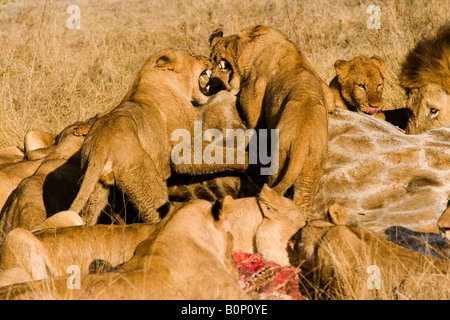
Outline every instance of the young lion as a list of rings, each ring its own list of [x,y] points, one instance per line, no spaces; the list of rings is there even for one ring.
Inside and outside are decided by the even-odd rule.
[[[182,170],[198,170],[204,173],[226,170],[226,165],[197,167],[188,165],[182,166],[171,163],[171,150],[175,143],[170,139],[176,129],[183,129],[193,132],[194,122],[197,118],[197,112],[193,106],[207,102],[207,90],[201,87],[200,83],[211,67],[209,60],[203,57],[194,55],[188,51],[180,50],[165,50],[151,56],[144,65],[131,89],[126,95],[120,105],[94,123],[86,138],[81,150],[82,156],[82,163],[85,173],[79,192],[69,210],[81,213],[87,224],[96,224],[101,209],[106,205],[109,192],[108,186],[115,184],[125,193],[138,209],[143,220],[150,223],[160,220],[157,209],[164,209],[168,203],[168,194],[166,180],[172,171],[186,173]]]
[[[410,111],[406,108],[402,108],[391,110],[382,110],[383,104],[382,99],[384,83],[385,69],[385,62],[379,57],[375,55],[370,58],[363,56],[358,56],[348,61],[342,60],[336,60],[335,65],[336,75],[330,83],[330,87],[333,91],[335,95],[337,107],[348,110],[368,114],[389,122],[403,130],[406,128],[410,115]]]
[[[375,55],[370,58],[363,56],[358,56],[348,61],[342,60],[336,60],[334,66],[336,71],[336,75],[331,81],[330,86],[334,92],[336,97],[336,106],[348,110],[366,113],[372,116],[382,109],[382,98],[384,82],[385,64],[383,60]]]
[[[272,154],[272,159],[278,157],[278,170],[269,176],[268,183],[281,196],[293,185],[294,191],[293,199],[305,217],[310,214],[312,203],[323,169],[327,152],[327,106],[321,82],[305,58],[293,43],[277,31],[267,27],[256,26],[244,30],[238,34],[223,37],[223,31],[217,30],[210,36],[211,58],[217,64],[213,69],[212,77],[225,78],[225,86],[230,90],[238,93],[238,108],[249,128],[278,129],[278,154]]]

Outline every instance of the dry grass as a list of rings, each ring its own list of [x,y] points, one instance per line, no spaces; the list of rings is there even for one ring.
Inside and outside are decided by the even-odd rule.
[[[399,65],[407,52],[421,36],[434,33],[440,25],[449,18],[449,0],[386,1],[330,0],[312,1],[238,0],[162,1],[129,0],[125,1],[104,0],[98,1],[27,1],[23,0],[11,1],[3,0],[0,5],[0,146],[21,145],[25,133],[33,128],[56,132],[73,122],[112,108],[118,103],[130,85],[138,69],[150,54],[169,47],[190,49],[198,53],[208,55],[208,37],[212,30],[220,26],[228,34],[256,24],[268,25],[280,30],[298,45],[322,78],[328,82],[334,75],[333,63],[337,59],[347,59],[360,54],[371,55],[376,54],[387,60],[388,72],[385,97],[387,109],[404,106],[404,96],[397,80]],[[381,9],[381,30],[369,30],[366,25],[369,14],[365,12],[370,4],[377,4]],[[69,14],[65,12],[70,4],[80,5],[81,13],[81,29],[69,30],[66,25]]]
[[[328,83],[335,75],[333,66],[335,59],[349,59],[357,55],[378,55],[386,61],[388,71],[385,89],[385,103],[387,110],[404,106],[404,93],[398,85],[397,77],[402,59],[418,39],[435,33],[439,26],[450,18],[450,0],[383,0],[319,0],[294,1],[290,0],[206,0],[191,1],[171,0],[130,0],[124,1],[106,0],[16,1],[0,0],[0,147],[23,144],[23,137],[28,130],[36,129],[58,132],[69,124],[115,107],[128,89],[141,65],[150,54],[166,48],[188,49],[208,56],[208,37],[213,30],[220,26],[227,35],[256,24],[272,26],[284,33],[297,44],[321,77]],[[381,8],[381,30],[371,30],[366,27],[367,7],[374,4]],[[69,15],[66,10],[72,3],[81,7],[81,30],[70,30],[65,26]],[[351,288],[366,285],[364,279],[359,283],[342,284]],[[357,291],[349,296],[338,295],[333,298],[360,298]],[[387,292],[379,297],[388,299],[396,298]],[[427,298],[439,298],[439,292],[433,292]],[[415,287],[421,288],[420,277]]]
[[[412,256],[410,251],[404,249],[400,250],[385,240],[367,234],[358,240],[356,237],[348,237],[348,233],[340,233],[341,238],[333,238],[321,243],[317,257],[320,267],[309,271],[302,274],[301,285],[302,291],[306,298],[313,300],[318,299],[343,300],[446,300],[450,299],[450,263],[425,254]],[[364,242],[359,241],[364,238]]]

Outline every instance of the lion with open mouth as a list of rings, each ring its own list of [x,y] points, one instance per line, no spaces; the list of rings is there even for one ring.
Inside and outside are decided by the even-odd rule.
[[[327,104],[321,80],[295,45],[279,32],[268,27],[256,26],[244,30],[240,33],[224,37],[222,31],[216,30],[210,37],[211,52],[210,56],[215,64],[212,74],[212,79],[221,79],[224,88],[237,94],[239,110],[249,128],[277,130],[279,134],[278,145],[278,171],[269,176],[268,183],[278,194],[283,195],[293,186],[293,199],[305,217],[310,214],[313,200],[319,180],[322,174],[327,152]]]
[[[199,170],[203,173],[213,173],[227,169],[225,165],[188,165],[178,166],[171,162],[171,151],[175,143],[171,138],[172,133],[180,128],[193,132],[194,122],[199,119],[196,107],[207,102],[209,98],[209,80],[212,64],[206,57],[196,55],[186,50],[165,50],[155,54],[148,59],[140,71],[132,87],[119,105],[110,112],[94,122],[81,148],[81,160],[84,176],[78,193],[69,210],[80,213],[87,225],[95,224],[101,211],[107,204],[110,186],[114,184],[120,188],[137,208],[143,220],[148,223],[157,222],[169,207],[167,185],[166,181],[173,171],[181,173],[195,173]]]

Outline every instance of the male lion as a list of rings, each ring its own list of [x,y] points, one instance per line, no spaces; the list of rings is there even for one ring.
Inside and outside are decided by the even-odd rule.
[[[238,34],[223,37],[223,31],[217,30],[210,36],[211,57],[215,64],[212,77],[226,78],[225,84],[228,89],[238,93],[238,109],[249,128],[263,129],[276,129],[279,135],[278,144],[279,152],[271,155],[273,159],[278,157],[278,170],[269,176],[268,183],[278,194],[283,195],[290,187],[294,187],[293,200],[299,207],[305,218],[310,214],[312,203],[323,169],[327,152],[327,106],[321,82],[305,58],[293,43],[276,30],[261,26],[256,26],[244,30]]]
[[[168,195],[166,180],[173,171],[181,173],[213,173],[217,171],[227,170],[225,165],[214,166],[178,165],[171,163],[171,150],[175,143],[171,139],[173,132],[179,128],[193,132],[194,122],[197,118],[197,112],[193,106],[207,102],[207,90],[200,85],[207,76],[212,64],[207,58],[195,55],[186,50],[164,50],[153,55],[145,63],[132,87],[120,104],[110,112],[96,121],[89,132],[81,149],[82,163],[85,173],[79,192],[69,210],[81,213],[87,224],[95,224],[102,208],[106,205],[109,192],[108,186],[115,184],[125,193],[137,208],[143,220],[150,223],[160,220],[157,210],[167,209]]]
[[[401,86],[405,89],[408,98],[406,106],[412,113],[405,131],[411,134],[421,133],[444,124],[450,123],[450,22],[439,29],[436,36],[419,41],[416,45],[414,49],[409,52],[403,63],[399,77]]]

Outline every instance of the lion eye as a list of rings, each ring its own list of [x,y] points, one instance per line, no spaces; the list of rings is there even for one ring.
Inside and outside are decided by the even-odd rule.
[[[439,110],[438,109],[433,107],[433,108],[430,109],[430,113],[433,114],[439,113],[438,112]]]
[[[366,86],[363,84],[358,84],[358,87],[364,90],[366,90]]]

